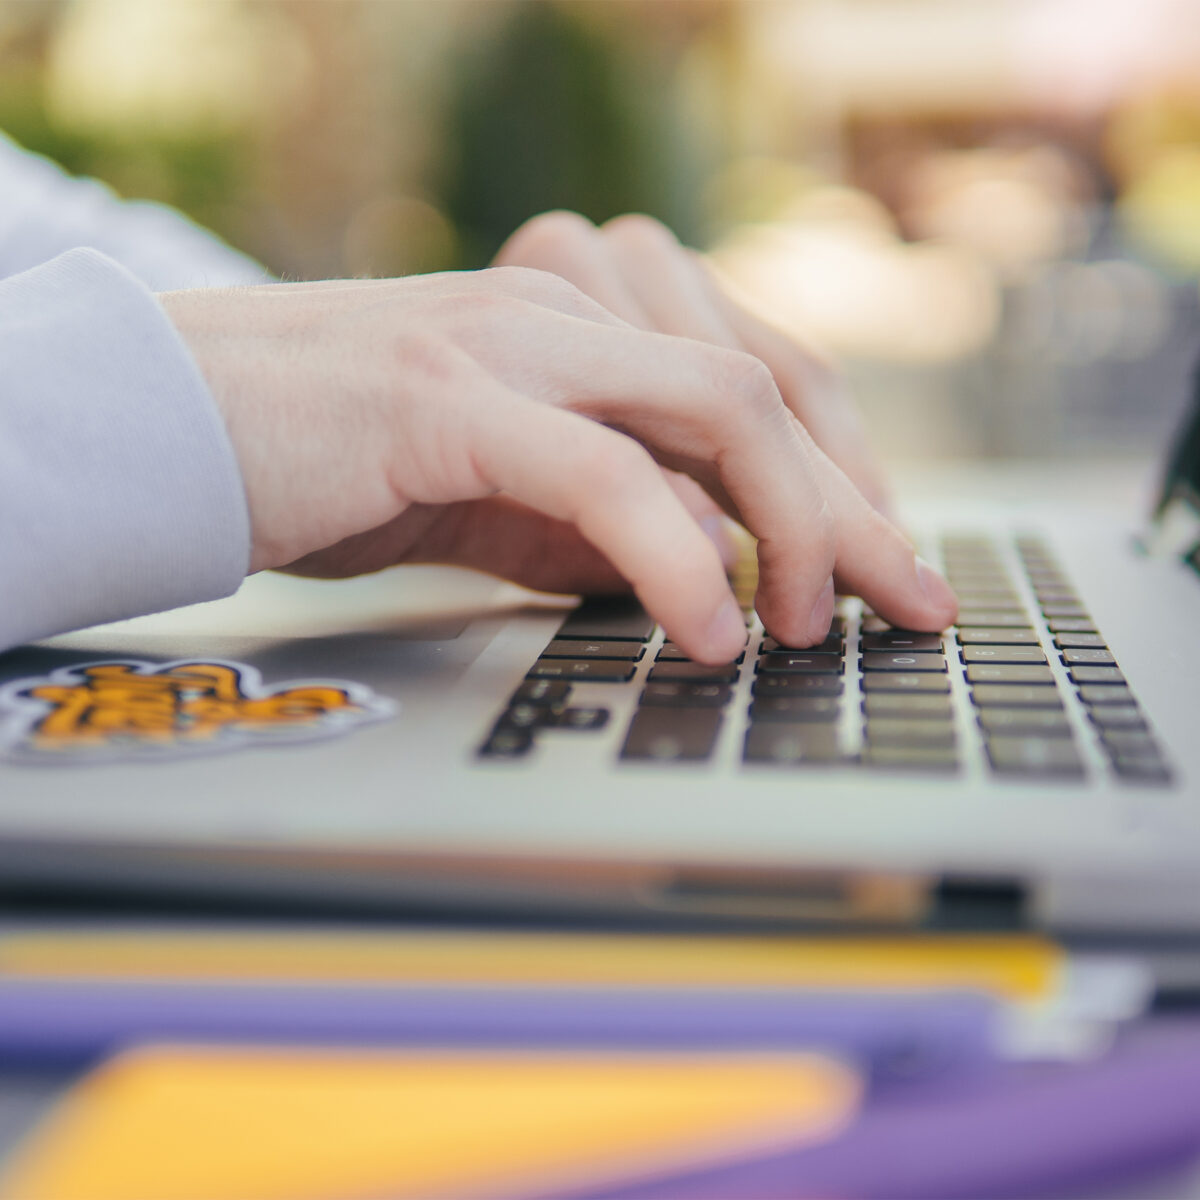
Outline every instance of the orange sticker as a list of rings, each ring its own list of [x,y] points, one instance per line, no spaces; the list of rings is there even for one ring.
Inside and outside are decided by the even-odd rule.
[[[116,660],[80,664],[56,670],[46,677],[19,679],[0,689],[0,756],[20,763],[93,763],[99,761],[154,760],[261,745],[287,744],[341,735],[356,727],[393,716],[398,706],[357,683],[322,680],[291,682],[265,687],[257,670],[247,665],[218,660],[157,663],[138,660]]]

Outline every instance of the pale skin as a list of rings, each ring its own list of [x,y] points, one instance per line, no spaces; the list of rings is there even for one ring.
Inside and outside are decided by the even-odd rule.
[[[726,662],[742,650],[744,626],[726,578],[727,554],[714,518],[723,511],[757,536],[761,579],[756,604],[766,628],[787,645],[810,646],[828,633],[836,586],[859,595],[898,627],[941,630],[957,615],[954,594],[881,511],[886,493],[852,411],[813,357],[729,299],[698,258],[648,217],[623,217],[598,228],[574,214],[552,212],[514,233],[491,269],[380,281],[339,281],[163,294],[161,302],[194,354],[225,419],[245,482],[251,521],[251,570],[282,568],[319,576],[344,576],[407,561],[465,564],[549,591],[613,591],[629,586],[685,652],[704,662]]]

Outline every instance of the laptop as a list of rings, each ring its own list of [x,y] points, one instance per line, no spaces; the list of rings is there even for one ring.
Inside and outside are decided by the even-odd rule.
[[[0,873],[15,892],[132,896],[427,914],[431,912],[897,930],[982,922],[1069,934],[1194,933],[1200,922],[1200,393],[1163,469],[1163,493],[1153,516],[1080,506],[1056,491],[1053,465],[1016,507],[954,493],[906,511],[924,555],[941,566],[961,594],[960,624],[938,636],[891,629],[852,598],[841,598],[829,639],[800,650],[774,643],[751,611],[752,569],[734,578],[747,609],[747,639],[740,661],[715,669],[688,661],[635,602],[539,596],[464,570],[409,567],[340,583],[260,575],[227,600],[62,636],[0,655]]]

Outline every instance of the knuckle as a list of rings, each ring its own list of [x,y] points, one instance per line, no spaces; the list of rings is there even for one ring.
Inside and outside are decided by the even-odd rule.
[[[652,251],[677,251],[681,249],[680,244],[669,228],[653,217],[640,213],[629,213],[610,219],[602,227],[605,233],[630,247]]]
[[[533,298],[546,286],[547,272],[533,267],[514,264],[504,264],[486,268],[478,272],[477,278],[499,295],[521,298]]]
[[[757,422],[785,421],[788,413],[773,373],[760,359],[741,351],[725,350],[719,352],[715,359],[718,376],[718,386],[735,400],[739,410]]]
[[[581,474],[591,492],[612,492],[625,493],[644,489],[649,472],[656,469],[650,454],[641,444],[626,436],[613,435],[586,452]]]
[[[530,239],[544,239],[553,242],[594,236],[596,229],[590,220],[579,213],[564,209],[546,211],[528,221],[518,229],[518,235]]]
[[[500,252],[497,261],[504,264],[521,263],[545,266],[558,262],[578,244],[596,236],[596,229],[586,217],[568,210],[552,210],[531,218],[523,224],[508,238]]]
[[[404,378],[422,380],[425,385],[450,383],[461,371],[460,354],[448,339],[423,333],[419,334],[406,331],[395,334],[391,343],[392,359]]]
[[[595,305],[579,288],[561,276],[549,271],[531,267],[508,265],[488,268],[483,274],[488,276],[501,295],[526,302],[572,314],[588,311]]]

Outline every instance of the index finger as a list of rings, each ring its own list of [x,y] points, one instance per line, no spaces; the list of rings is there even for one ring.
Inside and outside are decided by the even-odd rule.
[[[814,444],[809,453],[823,490],[834,512],[835,576],[842,590],[862,597],[880,616],[899,628],[935,632],[952,624],[957,617],[958,601],[948,582],[920,557],[903,533],[863,496],[842,471]]]
[[[870,445],[857,408],[839,374],[782,330],[762,319],[728,293],[707,262],[700,255],[692,255],[698,274],[703,277],[713,302],[745,348],[768,365],[786,402],[828,457],[834,461],[874,506],[887,513],[891,505],[890,490],[883,468]]]

